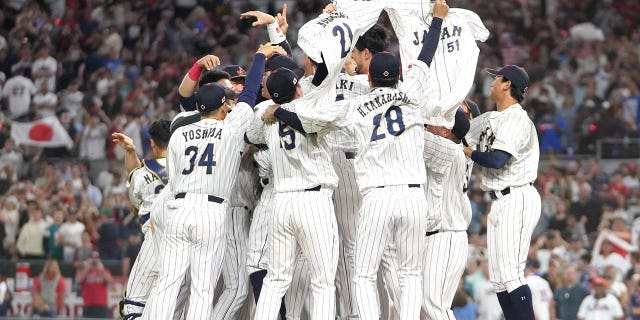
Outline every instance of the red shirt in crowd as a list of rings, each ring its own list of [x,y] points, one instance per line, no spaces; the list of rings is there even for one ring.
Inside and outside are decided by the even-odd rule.
[[[97,268],[93,268],[87,271],[87,275],[82,283],[82,295],[85,307],[90,306],[108,306],[108,284],[105,278],[105,274],[110,274],[109,270],[105,268],[103,272]]]

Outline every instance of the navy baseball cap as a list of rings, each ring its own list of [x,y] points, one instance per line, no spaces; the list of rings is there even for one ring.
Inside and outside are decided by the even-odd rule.
[[[299,67],[298,66],[297,63],[290,57],[283,55],[274,55],[266,61],[265,66],[265,71],[271,71],[275,70],[279,68],[286,68],[290,70],[293,70]]]
[[[400,72],[400,62],[398,58],[392,54],[386,51],[382,51],[375,54],[372,58],[370,62],[369,68],[369,72],[370,78],[382,80],[387,79],[393,79],[399,76]]]
[[[273,70],[266,82],[267,89],[272,98],[275,103],[285,103],[291,101],[295,94],[298,83],[298,78],[292,70],[285,68],[278,68]]]
[[[497,69],[487,69],[487,71],[490,75],[497,76],[502,76],[507,79],[511,81],[514,86],[523,92],[525,91],[529,84],[529,77],[526,71],[521,67],[514,65],[508,65],[496,70]]]
[[[470,128],[470,122],[463,110],[459,107],[455,115],[455,123],[451,131],[459,140],[462,140],[468,132]]]
[[[240,78],[245,78],[246,76],[246,72],[241,66],[237,65],[228,65],[230,66],[226,66],[222,69],[226,72],[230,74],[231,79]]]
[[[223,86],[225,93],[226,100],[227,99],[234,99],[238,98],[237,94],[230,88]]]
[[[227,98],[225,89],[222,85],[215,83],[207,83],[199,88],[195,94],[196,106],[197,110],[203,113],[208,113],[216,110],[222,106],[225,102]]]

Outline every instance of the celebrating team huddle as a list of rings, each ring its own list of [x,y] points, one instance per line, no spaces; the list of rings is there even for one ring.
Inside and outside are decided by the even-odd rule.
[[[304,68],[299,68],[278,18],[254,10],[241,16],[258,18],[254,25],[267,25],[270,41],[258,48],[248,72],[237,66],[222,67],[219,58],[210,54],[195,62],[178,89],[183,110],[173,121],[159,120],[149,128],[155,159],[138,160],[131,139],[117,132],[113,137],[127,152],[125,163],[129,173],[130,199],[139,211],[145,239],[120,305],[122,319],[389,319],[392,304],[398,319],[454,319],[451,304],[466,263],[471,209],[466,193],[473,162],[481,168],[482,188],[494,198],[488,229],[490,274],[506,319],[534,319],[530,290],[524,281],[524,267],[531,235],[540,213],[540,197],[531,185],[536,177],[539,153],[535,128],[520,105],[529,82],[527,71],[514,65],[488,71],[496,77],[490,92],[499,109],[481,114],[476,106],[465,98],[473,82],[479,50],[475,42],[487,40],[488,32],[476,14],[464,9],[449,9],[445,1],[369,1],[341,0],[327,6],[322,14],[300,28],[297,44],[305,54]],[[401,60],[387,51],[387,31],[375,23],[385,9],[399,40]]]

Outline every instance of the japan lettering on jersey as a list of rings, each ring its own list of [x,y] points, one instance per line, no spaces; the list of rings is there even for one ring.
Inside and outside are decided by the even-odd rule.
[[[468,228],[472,214],[470,202],[465,192],[468,184],[466,157],[461,146],[450,140],[433,134],[425,131],[425,142],[424,155],[427,177],[425,185],[426,197],[429,204],[428,217],[428,231],[464,231]]]
[[[346,112],[343,124],[352,131],[352,136],[355,137],[358,154],[355,160],[355,166],[359,188],[362,192],[370,188],[380,186],[410,184],[423,184],[425,180],[425,169],[422,154],[424,146],[422,112],[422,102],[426,97],[424,93],[429,75],[428,67],[422,61],[416,61],[405,75],[405,81],[396,88],[377,88],[366,95],[336,103],[333,111],[337,114]],[[301,117],[302,123],[306,117]]]
[[[440,116],[446,119],[445,127],[452,128],[454,121],[455,113],[459,104],[466,96],[473,84],[479,52],[476,41],[484,41],[489,37],[489,32],[483,24],[478,15],[471,11],[457,8],[452,8],[443,20],[440,40],[431,64],[432,80],[429,89],[435,105],[439,108],[430,108],[432,113],[424,115],[425,119],[434,116]],[[428,2],[415,0],[390,1],[385,8],[389,15],[391,22],[400,44],[400,56],[406,70],[409,61],[416,60],[423,46],[423,41],[433,17],[430,6]]]
[[[274,102],[266,101],[256,105],[256,118],[246,134],[248,140],[255,144],[267,144],[274,177],[274,192],[285,192],[298,191],[319,186],[330,188],[336,188],[338,179],[331,162],[329,151],[329,146],[326,140],[327,131],[319,133],[323,128],[316,130],[304,130],[318,133],[302,133],[298,131],[281,121],[271,124],[265,124],[259,119],[266,108]],[[293,104],[285,104],[280,107],[293,112],[300,112]],[[313,109],[303,105],[301,109]]]
[[[512,156],[504,168],[498,169],[480,167],[482,174],[481,188],[486,191],[495,190],[502,190],[508,187],[522,186],[534,182],[537,177],[539,158],[539,147],[536,129],[526,113],[518,103],[501,112],[488,112],[471,120],[471,127],[467,137],[469,142],[477,145],[476,150],[483,152],[501,150],[508,153]]]
[[[241,152],[244,145],[243,135],[253,118],[253,109],[247,104],[242,102],[237,104],[224,120],[205,119],[176,129],[172,135],[169,143],[167,155],[167,169],[171,183],[172,191],[177,193],[182,192],[214,195],[224,199],[228,199],[238,172],[241,158]]]
[[[154,202],[157,196],[166,185],[168,181],[166,169],[166,158],[160,158],[158,159],[148,159],[142,161],[142,165],[131,172],[128,179],[129,198],[132,205],[139,210],[139,215],[149,213]]]

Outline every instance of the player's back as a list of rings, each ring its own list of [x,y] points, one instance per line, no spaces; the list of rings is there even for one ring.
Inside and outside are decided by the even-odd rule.
[[[368,94],[348,101],[350,127],[357,142],[358,154],[355,160],[355,165],[359,187],[361,191],[372,187],[393,185],[412,184],[423,184],[425,180],[425,170],[422,153],[424,143],[423,136],[423,123],[421,115],[421,109],[416,100],[411,98],[403,84],[398,88],[391,88],[385,87],[377,88]]]
[[[480,167],[483,174],[482,185],[484,190],[502,190],[507,187],[522,186],[536,181],[539,159],[539,146],[537,132],[534,124],[518,103],[501,112],[494,112],[484,120],[488,122],[479,138],[479,151],[502,150],[512,155],[504,168],[498,169]]]
[[[214,195],[224,199],[228,199],[237,175],[241,157],[241,152],[244,145],[243,134],[251,120],[253,116],[252,110],[246,103],[239,103],[227,116],[224,120],[206,119],[178,128],[172,135],[169,143],[167,155],[169,178],[173,192],[178,193],[184,192]]]
[[[302,133],[280,121],[265,127],[265,138],[269,148],[274,178],[274,187],[276,192],[298,191],[319,186],[333,188],[337,187],[337,177],[331,163],[328,144],[323,134]]]
[[[165,166],[166,168],[166,158],[161,158],[157,159],[149,159],[143,161],[144,165],[135,169],[135,170],[130,173],[128,181],[129,187],[129,198],[131,203],[139,210],[139,214],[144,214],[149,213],[154,202],[157,196],[167,183],[167,181],[163,181],[166,177]]]

